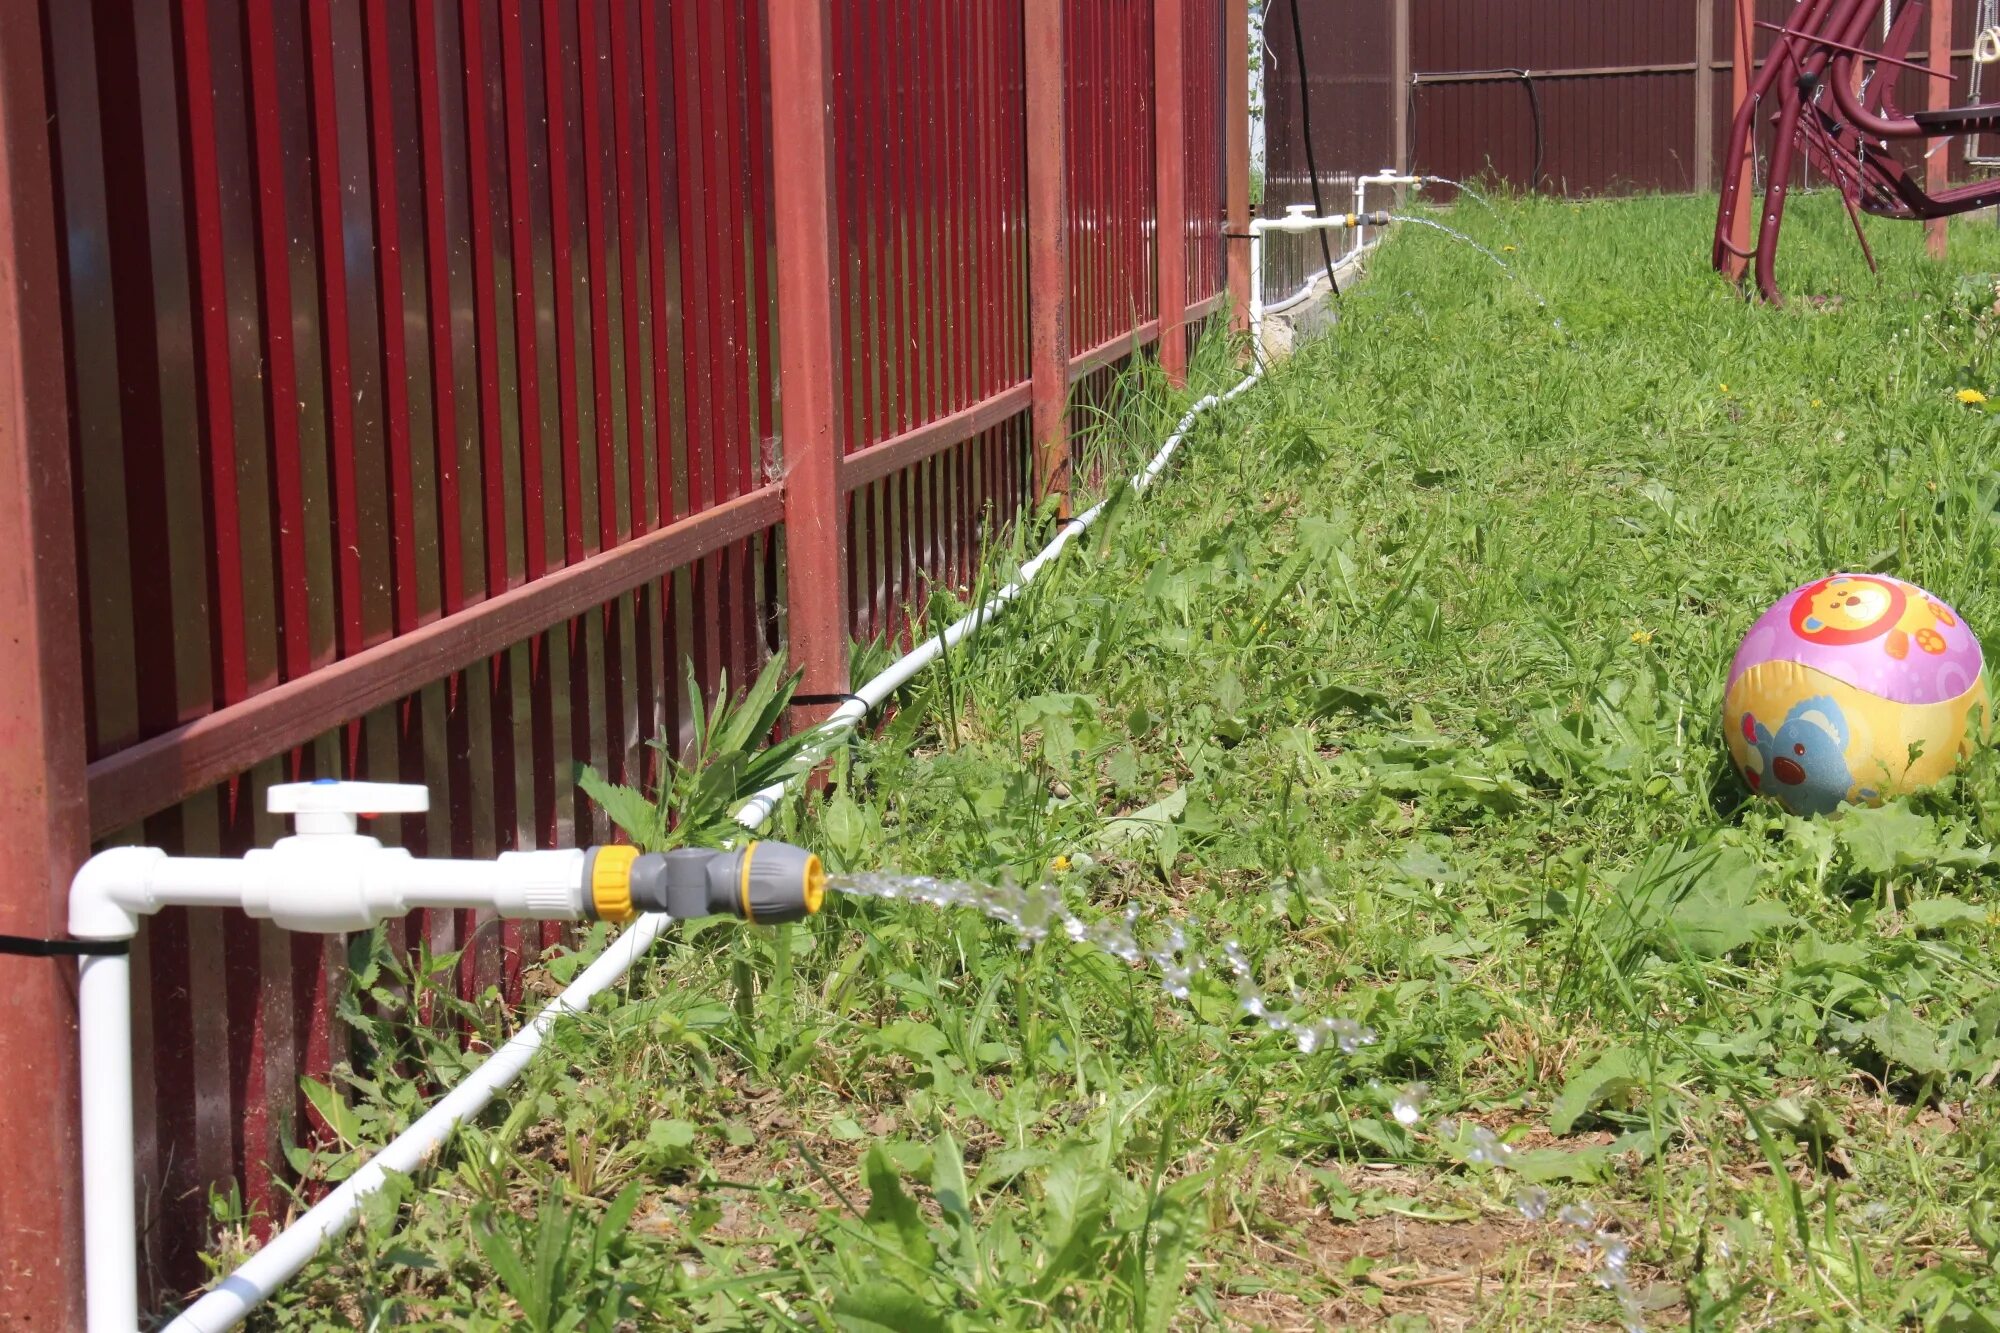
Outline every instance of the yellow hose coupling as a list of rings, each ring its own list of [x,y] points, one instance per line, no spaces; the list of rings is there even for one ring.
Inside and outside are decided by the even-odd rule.
[[[590,916],[621,925],[637,916],[632,896],[632,870],[640,855],[637,848],[627,845],[608,845],[591,848],[586,861],[586,876],[589,893]]]
[[[590,915],[606,921],[624,922],[641,913],[662,913],[681,920],[724,914],[757,924],[777,924],[799,920],[822,910],[827,877],[818,856],[788,843],[752,842],[731,850],[684,849],[640,855],[630,847],[609,846],[592,849],[585,866]]]

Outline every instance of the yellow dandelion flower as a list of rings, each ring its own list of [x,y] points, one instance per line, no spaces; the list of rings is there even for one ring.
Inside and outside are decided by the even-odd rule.
[[[1641,629],[1633,632],[1630,637],[1632,643],[1640,645],[1650,644],[1654,638],[1654,631],[1647,629]]]
[[[1051,870],[1057,873],[1067,872],[1071,866],[1070,858],[1065,855],[1059,855],[1050,862]]]
[[[1719,388],[1721,393],[1726,394],[1730,393],[1731,389],[1729,384],[1725,382],[1720,384]]]
[[[1983,405],[1988,401],[1986,396],[1980,390],[1972,388],[1965,388],[1957,391],[1956,398],[1960,403],[1968,405]]]
[[[1824,405],[1821,399],[1816,398],[1811,401],[1811,408],[1818,409]]]
[[[1516,253],[1517,247],[1511,244],[1507,244],[1500,247],[1503,253]]]

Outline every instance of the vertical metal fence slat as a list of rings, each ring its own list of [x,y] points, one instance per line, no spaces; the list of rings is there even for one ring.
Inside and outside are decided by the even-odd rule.
[[[538,316],[534,278],[534,245],[527,105],[527,82],[520,0],[501,0],[502,80],[505,104],[510,246],[508,280],[513,290],[513,358],[525,578],[539,578],[546,569],[547,553],[537,320]]]
[[[553,347],[555,360],[564,560],[574,564],[585,555],[580,428],[576,355],[574,215],[569,166],[570,104],[568,71],[575,62],[567,59],[562,19],[566,0],[544,0],[541,10],[545,153],[550,224],[550,276],[554,318]]]
[[[662,524],[682,516],[686,509],[675,479],[677,471],[684,484],[688,461],[683,455],[677,470],[675,440],[685,434],[678,429],[680,406],[674,390],[671,348],[681,346],[678,309],[669,298],[668,237],[678,220],[678,207],[667,186],[669,165],[678,180],[678,157],[673,150],[671,91],[662,86],[666,75],[661,58],[660,0],[640,0],[640,91],[649,211],[648,269],[654,422],[654,483],[658,493],[658,511]]]
[[[1057,498],[1060,516],[1067,517],[1071,459],[1068,420],[1070,337],[1070,227],[1066,186],[1071,169],[1065,133],[1066,48],[1063,0],[1025,0],[1027,152],[1033,425],[1036,453],[1035,492],[1038,503]]]
[[[263,372],[271,465],[275,483],[271,499],[279,537],[275,553],[281,597],[279,636],[285,678],[302,676],[313,666],[309,631],[303,524],[286,520],[303,512],[303,490],[300,472],[299,402],[292,336],[293,322],[290,277],[291,240],[288,222],[275,65],[277,59],[271,13],[265,6],[251,6],[245,13],[252,105],[258,271],[262,290]]]
[[[630,535],[639,536],[651,529],[653,511],[647,483],[656,470],[649,466],[645,406],[646,362],[642,354],[642,330],[639,236],[652,217],[653,201],[647,196],[647,178],[637,170],[634,158],[634,104],[641,95],[634,85],[631,55],[633,32],[628,0],[611,0],[609,11],[610,66],[619,267],[620,320],[618,346],[623,382],[626,462],[626,519]]]
[[[502,436],[498,317],[492,216],[497,211],[492,189],[488,113],[491,103],[482,24],[483,0],[469,0],[459,7],[466,149],[467,192],[473,279],[473,336],[477,365],[477,428],[483,527],[480,537],[484,559],[482,596],[492,598],[507,587],[508,522]]]
[[[390,82],[389,15],[386,0],[368,0],[364,10],[367,107],[370,142],[369,162],[374,205],[376,297],[387,478],[391,511],[392,591],[394,633],[407,633],[419,624],[414,472],[409,432],[408,367],[406,348],[395,157],[394,92]]]
[[[445,16],[438,10],[419,7],[412,13],[419,101],[421,163],[424,188],[424,261],[430,332],[432,430],[437,472],[436,510],[441,578],[440,605],[444,615],[464,607],[463,540],[460,529],[459,444],[452,317],[451,262],[446,215],[447,191],[443,145],[445,109],[439,85],[443,76],[436,28]]]
[[[578,74],[584,168],[586,272],[589,295],[588,318],[591,354],[592,424],[597,445],[596,488],[597,531],[595,550],[607,550],[619,544],[617,485],[620,470],[617,464],[613,405],[607,251],[611,243],[605,222],[604,135],[602,122],[600,53],[596,22],[597,0],[578,0],[576,7],[576,55],[573,62]],[[580,514],[572,523],[580,529],[585,523]]]
[[[196,264],[194,297],[199,311],[202,434],[205,439],[212,550],[209,560],[209,611],[217,703],[233,703],[249,694],[244,649],[244,607],[240,563],[242,550],[236,496],[236,444],[230,380],[228,314],[224,287],[220,197],[207,0],[188,0],[176,11],[179,18],[186,170]]]

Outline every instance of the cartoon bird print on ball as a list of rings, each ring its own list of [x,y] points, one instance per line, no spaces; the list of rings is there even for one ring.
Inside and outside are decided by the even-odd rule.
[[[1871,789],[1857,789],[1845,755],[1850,738],[1849,726],[1833,698],[1819,695],[1794,705],[1774,734],[1748,711],[1742,717],[1742,731],[1753,757],[1745,766],[1745,777],[1752,790],[1774,797],[1795,815],[1822,815],[1834,812],[1844,800],[1873,801],[1877,794]]]
[[[1945,653],[1947,645],[1939,627],[1956,627],[1957,620],[1949,609],[1921,592],[1914,596],[1899,582],[1863,575],[1837,575],[1808,587],[1792,607],[1792,629],[1809,642],[1838,646],[1851,646],[1881,639],[1884,652],[1899,661],[1907,657],[1913,642],[1918,649],[1933,656]]]

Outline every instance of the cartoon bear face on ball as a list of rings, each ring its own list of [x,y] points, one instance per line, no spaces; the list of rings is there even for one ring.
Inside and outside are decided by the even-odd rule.
[[[1774,734],[1747,711],[1740,722],[1744,739],[1753,749],[1743,775],[1751,789],[1774,797],[1792,813],[1803,815],[1830,815],[1845,799],[1873,800],[1875,793],[1870,789],[1857,789],[1845,755],[1851,731],[1838,705],[1831,697],[1819,696],[1795,704]]]
[[[1956,625],[1956,619],[1945,606],[1892,580],[1863,575],[1836,575],[1804,588],[1792,608],[1791,627],[1798,636],[1810,642],[1832,646],[1852,646],[1880,639],[1885,653],[1898,660],[1906,658],[1913,643],[1926,654],[1942,655],[1948,647],[1938,627]]]

